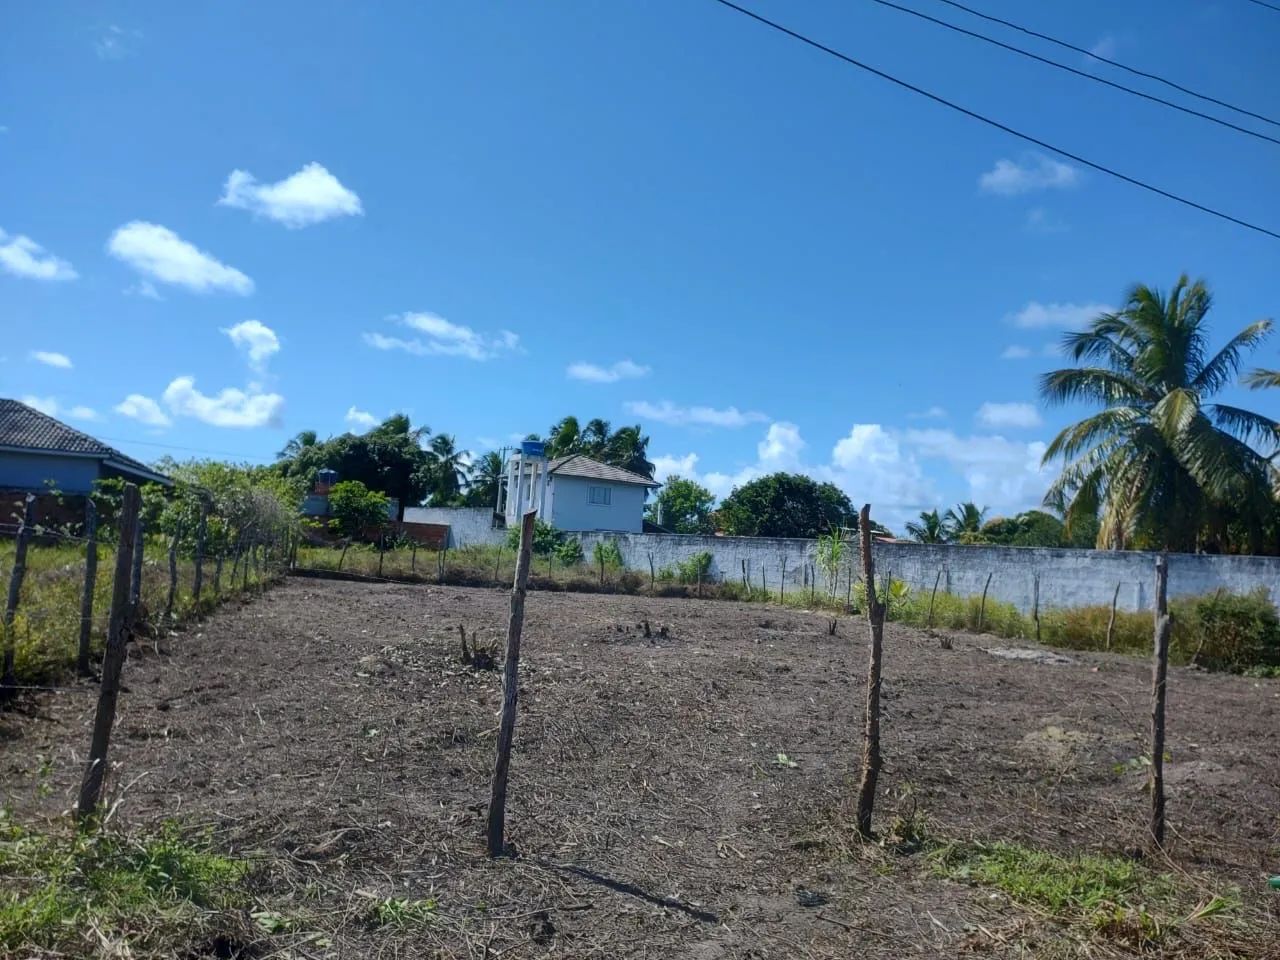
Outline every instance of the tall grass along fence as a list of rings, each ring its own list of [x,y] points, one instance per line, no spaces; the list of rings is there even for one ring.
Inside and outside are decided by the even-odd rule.
[[[4,671],[0,672],[0,701],[26,688],[51,686],[75,669],[82,677],[96,676],[106,641],[120,536],[122,485],[109,486],[84,499],[79,522],[40,523],[34,495],[6,496],[0,507],[0,575],[7,587],[5,612],[0,627]],[[129,571],[128,599],[133,606],[133,635],[151,636],[205,614],[225,600],[261,591],[287,567],[296,543],[296,526],[289,512],[269,499],[231,505],[195,489],[169,492],[144,487]]]

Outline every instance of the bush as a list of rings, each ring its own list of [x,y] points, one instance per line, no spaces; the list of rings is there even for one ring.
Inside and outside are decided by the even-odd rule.
[[[584,560],[584,553],[581,542],[575,538],[565,538],[555,550],[555,556],[562,566],[569,567],[581,565]]]
[[[710,581],[710,571],[714,556],[708,551],[702,551],[691,556],[676,565],[675,572],[675,577],[680,583],[691,584]]]
[[[1251,667],[1280,667],[1280,619],[1266,591],[1260,588],[1247,595],[1220,593],[1177,602],[1174,613],[1175,635],[1181,633],[1178,653],[1208,669],[1238,672]]]
[[[551,525],[539,519],[535,520],[532,552],[536,555],[544,557],[551,555],[565,542],[565,534]],[[519,551],[521,530],[518,525],[508,529],[507,540],[507,546],[514,551]]]
[[[614,541],[604,540],[596,543],[593,549],[592,558],[594,564],[606,570],[615,570],[622,569],[624,565],[620,549]]]

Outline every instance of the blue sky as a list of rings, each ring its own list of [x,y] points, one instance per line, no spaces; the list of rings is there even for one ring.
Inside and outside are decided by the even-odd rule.
[[[0,392],[39,404],[141,458],[214,454],[262,462],[304,427],[332,435],[400,410],[478,452],[571,414],[644,424],[661,470],[696,475],[720,494],[761,471],[798,468],[835,481],[893,525],[924,508],[972,498],[1002,514],[1035,504],[1052,474],[1038,467],[1043,443],[1077,412],[1037,406],[1036,375],[1059,364],[1049,345],[1137,281],[1168,287],[1183,269],[1213,284],[1219,334],[1275,312],[1280,301],[1280,244],[1061,161],[785,39],[707,0],[546,3],[27,4],[9,14],[0,44],[0,313],[4,318]],[[753,7],[856,56],[1074,151],[1274,229],[1280,226],[1280,149],[1028,62],[866,2],[757,3]],[[1280,15],[1243,0],[1099,2],[973,0],[976,6],[1266,113],[1280,88]],[[911,0],[918,9],[994,34],[999,30],[929,0]],[[1276,398],[1252,393],[1246,402],[1276,417]],[[1034,45],[1079,67],[1084,57]],[[1259,360],[1280,363],[1280,339]]]

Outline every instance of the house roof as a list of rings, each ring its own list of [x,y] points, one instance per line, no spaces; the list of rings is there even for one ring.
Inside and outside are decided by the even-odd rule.
[[[110,468],[151,481],[171,485],[170,479],[116,449],[37,410],[16,400],[0,398],[0,450],[13,450],[28,453],[85,457],[101,460]]]
[[[647,477],[637,473],[599,462],[579,453],[551,460],[548,469],[549,474],[579,477],[617,483],[641,485],[656,489],[660,484]]]

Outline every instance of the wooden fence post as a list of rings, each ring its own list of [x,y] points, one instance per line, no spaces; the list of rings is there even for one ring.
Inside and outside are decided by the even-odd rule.
[[[981,599],[979,616],[977,628],[979,633],[983,630],[985,618],[985,604],[991,580],[993,575],[993,571],[989,573],[985,583]]]
[[[385,553],[385,535],[380,535],[379,540],[379,558],[377,575],[380,579],[383,575],[383,565]]]
[[[648,559],[650,568],[651,578],[650,592],[652,597],[656,592],[656,574],[654,560],[652,551],[648,551]]]
[[[750,590],[748,580],[747,560],[743,557],[741,560],[742,574],[744,590],[749,594]]]
[[[340,572],[348,549],[350,545],[350,538],[344,540],[343,546],[336,569]]]
[[[82,677],[90,677],[93,673],[90,658],[90,653],[94,598],[98,560],[97,541],[97,514],[96,507],[91,497],[86,497],[85,518],[86,551],[85,576],[81,601],[80,622],[77,663],[77,674]]]
[[[1121,586],[1121,582],[1117,582],[1113,595],[1104,648],[1107,652],[1111,650],[1116,620],[1116,612],[1118,600],[1118,596]]]
[[[214,573],[213,586],[215,601],[220,600],[221,586],[221,579],[225,556],[225,549],[220,549],[217,556]]]
[[[786,556],[783,555],[781,564],[780,585],[780,602],[783,602],[785,597],[786,573]]]
[[[862,768],[857,815],[857,828],[860,835],[867,839],[871,836],[872,818],[878,778],[882,763],[880,748],[880,706],[883,630],[886,609],[876,596],[869,503],[860,510],[859,531],[870,638],[870,645],[867,681]]]
[[[766,569],[766,565],[762,560],[761,569],[761,576],[762,590],[764,601],[767,602],[769,598],[767,588]]]
[[[416,538],[411,541],[411,573],[416,573],[416,553],[418,544]]]
[[[935,583],[932,589],[926,627],[931,629],[933,625],[934,604],[939,583],[942,576],[943,570],[940,568],[935,578]]]
[[[140,496],[136,484],[125,483],[120,521],[120,530],[100,691],[88,760],[82,782],[77,805],[77,818],[82,824],[95,813],[98,808],[107,767],[107,755],[119,691],[121,674],[126,655],[126,643],[137,609],[130,601],[133,560],[137,539],[136,532],[139,522]]]
[[[3,623],[5,644],[3,655],[3,668],[0,672],[0,688],[7,691],[6,696],[16,693],[16,640],[14,624],[19,603],[22,584],[25,576],[28,547],[34,525],[35,495],[28,493],[24,500],[23,513],[17,536],[14,561],[10,577]]]
[[[203,565],[207,527],[207,505],[202,503],[198,520],[195,547],[192,589],[193,604],[195,608],[197,617],[199,616],[201,595],[203,584]]]
[[[164,616],[168,619],[172,619],[178,579],[177,551],[182,531],[180,520],[175,527],[174,533],[169,546],[168,555],[169,583]]]
[[[1037,643],[1041,642],[1040,600],[1040,574],[1037,572],[1033,574],[1033,616],[1035,627],[1035,638]]]
[[[1167,592],[1168,582],[1168,557],[1162,553],[1156,559],[1156,611],[1154,633],[1151,704],[1151,744],[1150,789],[1151,804],[1150,837],[1156,849],[1163,849],[1165,841],[1165,803],[1163,774],[1168,653],[1173,621],[1168,610]]]
[[[141,601],[141,597],[145,551],[145,521],[139,517],[136,527],[136,532],[132,554],[132,568],[129,580],[130,587],[129,602],[133,607],[137,607]]]
[[[503,677],[503,699],[496,758],[488,814],[487,844],[489,857],[497,857],[505,854],[505,808],[510,759],[516,718],[520,646],[534,531],[535,511],[529,511],[523,517],[515,577],[511,598]]]

